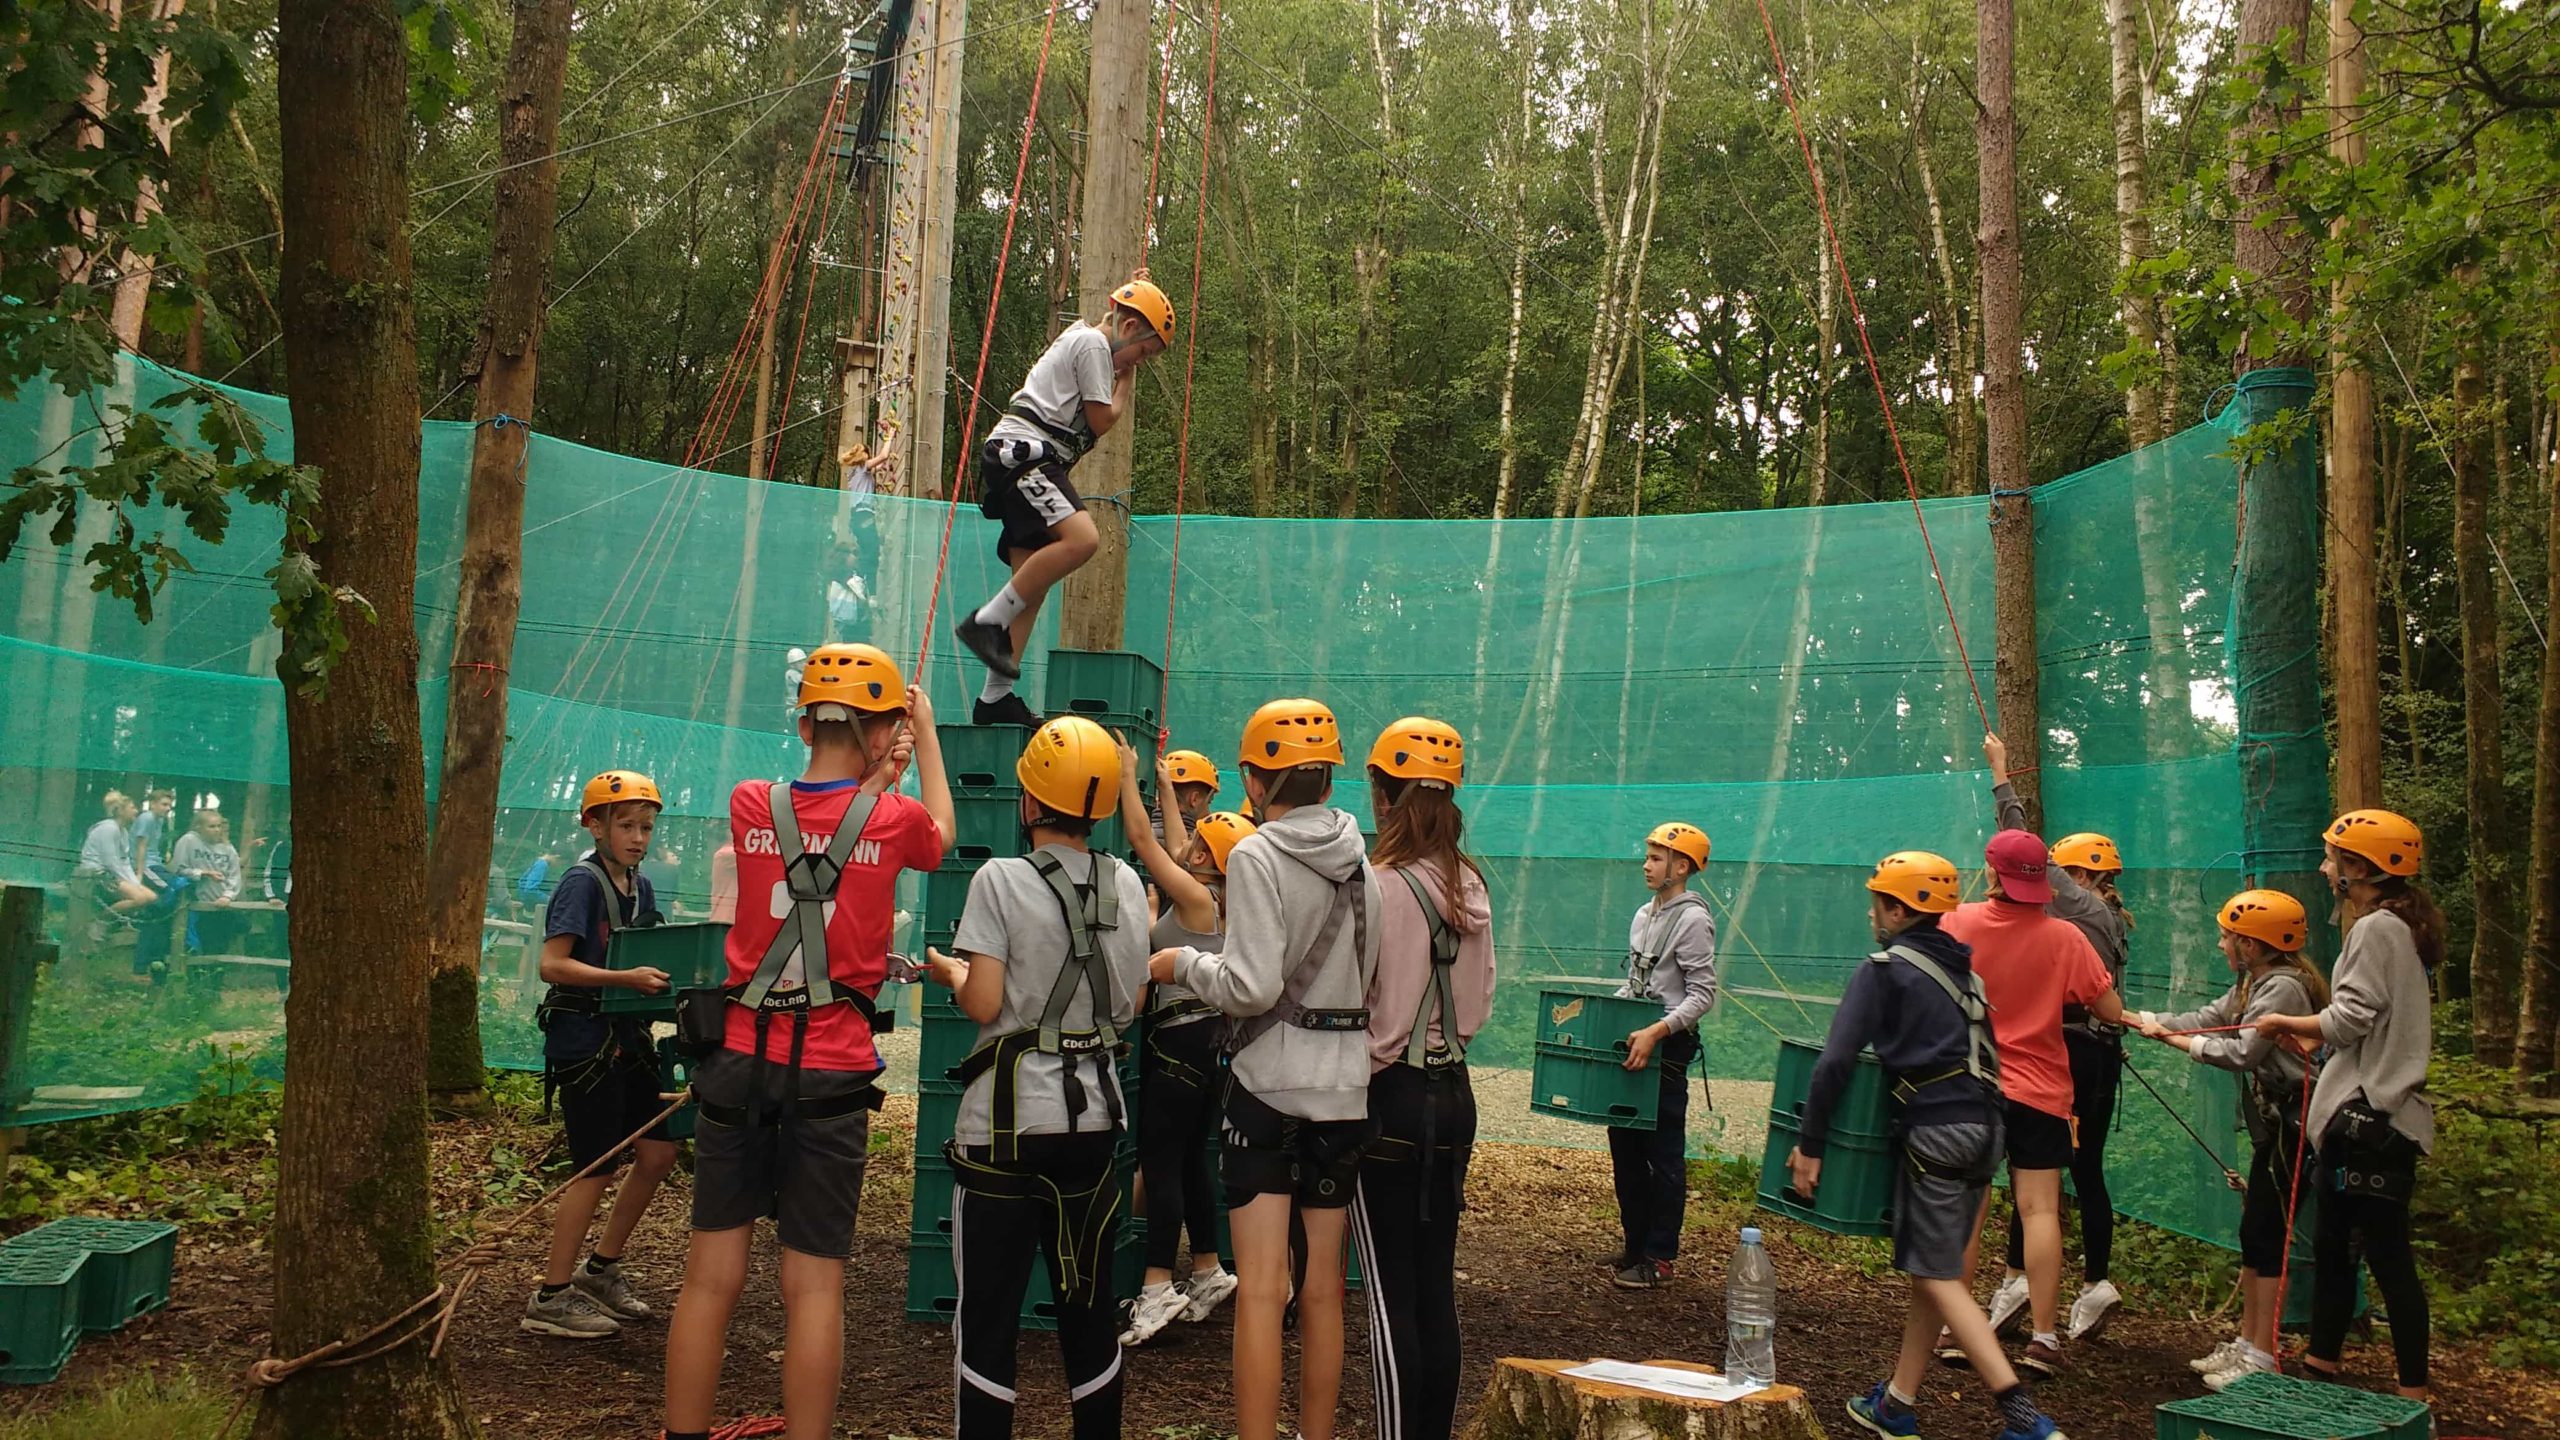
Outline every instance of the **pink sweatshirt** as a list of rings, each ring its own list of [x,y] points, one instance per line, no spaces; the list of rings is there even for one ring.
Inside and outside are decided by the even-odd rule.
[[[1409,886],[1395,872],[1381,868],[1376,873],[1381,902],[1381,928],[1377,964],[1365,1000],[1370,1013],[1369,1036],[1373,1074],[1403,1060],[1415,1020],[1431,983],[1430,927]],[[1462,895],[1455,914],[1448,907],[1438,866],[1422,865],[1413,872],[1461,934],[1451,980],[1457,1014],[1454,1019],[1461,1043],[1471,1041],[1490,1016],[1496,969],[1489,900],[1482,879],[1461,865]],[[1444,1041],[1447,1025],[1436,1018],[1431,1031],[1435,1043]]]

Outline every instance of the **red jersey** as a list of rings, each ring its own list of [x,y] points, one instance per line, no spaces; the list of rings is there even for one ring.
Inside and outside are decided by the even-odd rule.
[[[1972,948],[1972,968],[1983,984],[1999,1059],[2001,1088],[2008,1099],[2054,1116],[2069,1117],[2073,1112],[2074,1086],[2061,1025],[2064,1004],[2087,1004],[2113,987],[2108,970],[2077,925],[2048,915],[2044,908],[1994,899],[1964,905],[1942,919],[1942,928]]]
[[[896,881],[901,870],[931,870],[941,863],[944,842],[930,815],[916,799],[893,792],[880,796],[848,860],[837,889],[838,900],[827,905],[826,947],[829,972],[838,990],[857,989],[874,998],[886,978],[888,945],[894,922]],[[734,987],[750,982],[791,908],[770,807],[770,781],[746,781],[734,788],[730,802],[731,840],[736,856],[737,915],[727,940],[728,983]],[[801,1058],[805,1068],[862,1073],[883,1068],[867,1025],[850,1003],[826,1006],[809,1017]],[[824,852],[860,783],[851,781],[791,784],[793,810],[807,853]],[[733,1004],[727,1014],[725,1047],[743,1054],[755,1054],[755,1015]],[[767,1024],[766,1059],[789,1063],[795,1019],[792,1012],[776,1012]]]

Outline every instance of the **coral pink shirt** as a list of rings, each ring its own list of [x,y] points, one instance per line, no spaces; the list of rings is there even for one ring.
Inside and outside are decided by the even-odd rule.
[[[2070,922],[2052,917],[2042,908],[1996,898],[1962,906],[1942,920],[1943,929],[1971,947],[1973,968],[1984,984],[2000,1066],[2002,1091],[2007,1098],[2051,1115],[2067,1117],[2072,1114],[2074,1090],[2062,1028],[2064,1004],[2086,1005],[2113,987],[2108,971],[2082,932]]]

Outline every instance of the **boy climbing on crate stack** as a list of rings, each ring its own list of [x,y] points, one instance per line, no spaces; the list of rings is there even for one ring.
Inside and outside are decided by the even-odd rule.
[[[1846,1403],[1851,1420],[1887,1440],[1913,1440],[1919,1433],[1915,1408],[1935,1337],[1943,1326],[1992,1392],[2004,1424],[1998,1440],[2057,1440],[2057,1432],[2012,1368],[1967,1284],[1971,1243],[2003,1148],[1999,1064],[1982,981],[1972,973],[1969,947],[1941,928],[1941,918],[1957,907],[1960,881],[1952,861],[1928,852],[1906,851],[1883,858],[1868,882],[1871,933],[1883,948],[1854,968],[1815,1067],[1801,1113],[1798,1145],[1787,1156],[1793,1190],[1809,1198],[1818,1187],[1835,1107],[1846,1094],[1861,1051],[1872,1047],[1890,1079],[1894,1106],[1893,1265],[1913,1279],[1912,1295],[1893,1375]]]
[[[548,904],[539,969],[550,988],[536,1013],[545,1037],[545,1092],[558,1100],[572,1164],[580,1170],[610,1155],[602,1171],[569,1187],[558,1203],[545,1278],[529,1301],[520,1327],[530,1333],[577,1339],[608,1339],[626,1323],[651,1319],[654,1309],[634,1293],[619,1264],[625,1243],[677,1157],[663,1119],[629,1150],[616,1152],[625,1139],[663,1109],[655,1054],[645,1020],[603,1014],[604,989],[624,986],[650,995],[665,992],[669,977],[657,968],[605,969],[608,944],[613,931],[657,923],[654,889],[637,867],[646,856],[662,801],[653,780],[634,771],[612,770],[594,776],[581,794],[581,821],[595,838],[594,848],[563,875]],[[627,1155],[635,1160],[594,1247],[582,1265],[578,1255],[613,1173]]]
[[[1002,524],[996,550],[1012,577],[992,598],[957,621],[956,637],[987,666],[988,680],[972,711],[973,724],[1038,726],[1041,718],[1014,692],[1025,647],[1047,592],[1093,557],[1101,539],[1068,472],[1130,409],[1135,368],[1167,347],[1175,331],[1175,313],[1160,287],[1135,277],[1115,291],[1103,320],[1070,326],[1038,359],[985,440],[979,457],[982,512]]]
[[[1673,1274],[1687,1197],[1686,1148],[1687,1075],[1700,1050],[1697,1029],[1717,1000],[1715,924],[1703,900],[1687,887],[1709,862],[1710,838],[1695,826],[1670,821],[1647,835],[1644,877],[1651,898],[1632,917],[1627,978],[1618,992],[1622,997],[1657,999],[1665,1010],[1661,1019],[1629,1033],[1624,1067],[1632,1073],[1657,1064],[1661,1086],[1655,1124],[1651,1130],[1612,1125],[1607,1132],[1625,1245],[1612,1260],[1613,1283],[1623,1289],[1651,1289],[1667,1283]]]

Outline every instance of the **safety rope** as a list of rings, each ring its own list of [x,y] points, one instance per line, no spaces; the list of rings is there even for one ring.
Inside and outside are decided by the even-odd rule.
[[[1017,161],[1017,167],[991,284],[981,343],[951,482],[945,497],[946,514],[913,673],[920,683],[929,654],[940,593],[946,578],[953,522],[961,502],[961,486],[974,457],[978,416],[1015,225],[1036,130],[1040,100],[1052,49],[1059,0],[1049,0]]]
[[[810,315],[822,279],[817,273],[811,273],[803,289],[803,306],[787,354],[789,361],[780,404],[769,410],[768,423],[772,429],[770,449],[763,462],[763,474],[768,480],[777,474],[785,430],[780,422],[788,417],[803,359]],[[840,187],[830,181],[821,187],[822,197],[815,229],[809,232],[805,243],[794,243],[793,251],[795,259],[800,251],[824,244],[833,222],[835,199]],[[844,102],[849,96],[849,87],[839,86],[828,114],[822,118],[819,129],[822,135],[832,135],[841,120]]]
[[[1733,908],[1714,894],[1711,888],[1701,887],[1701,893],[1724,913],[1729,927],[1760,962],[1784,997],[1793,1005],[1802,1021],[1810,1028],[1814,1023],[1801,998],[1795,994],[1775,965],[1760,949],[1742,926]]]
[[[1842,278],[1843,291],[1906,491],[1977,712],[1986,734],[1994,732],[1925,517],[1913,470],[1905,452],[1892,405],[1857,297],[1858,290],[1827,203],[1827,189],[1811,146],[1792,81],[1766,0],[1756,0],[1780,87],[1812,185],[1826,239]]]
[[[1199,178],[1190,289],[1182,403],[1177,442],[1177,484],[1168,573],[1165,639],[1160,682],[1158,746],[1170,739],[1169,692],[1173,670],[1176,609],[1180,571],[1180,554],[1190,451],[1190,436],[1200,318],[1199,304],[1215,106],[1221,0],[1212,0],[1201,132]],[[1172,32],[1168,32],[1168,65]]]

